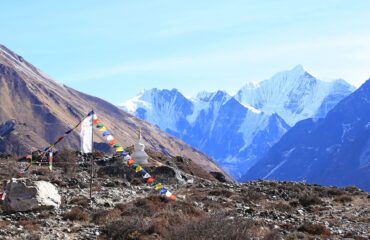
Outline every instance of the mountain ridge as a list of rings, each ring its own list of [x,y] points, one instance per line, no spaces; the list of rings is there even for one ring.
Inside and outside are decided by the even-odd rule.
[[[370,150],[370,113],[369,109],[370,101],[370,81],[368,80],[357,90],[341,101],[322,119],[307,119],[299,122],[284,135],[278,143],[272,147],[263,159],[249,170],[246,175],[245,180],[249,180],[258,178],[265,179],[269,179],[299,181],[304,180],[313,183],[342,186],[351,185],[355,185],[367,191],[370,191]]]
[[[122,109],[150,122],[164,130],[182,139],[186,142],[202,150],[211,156],[236,178],[240,178],[250,167],[256,163],[269,148],[283,136],[285,132],[299,120],[309,117],[325,115],[338,101],[353,91],[354,87],[342,80],[330,82],[324,82],[316,78],[300,64],[291,70],[277,73],[269,79],[258,83],[250,83],[246,85],[234,96],[220,90],[216,92],[200,92],[195,97],[187,98],[176,89],[168,90],[160,89],[145,90],[135,97],[118,105]],[[226,130],[231,132],[231,136],[222,132]],[[224,153],[218,151],[222,146]],[[233,122],[234,126],[230,126],[229,122]]]
[[[148,148],[170,155],[186,155],[208,170],[224,172],[210,157],[180,140],[164,132],[145,121],[123,111],[111,104],[99,98],[82,93],[57,82],[26,61],[21,57],[4,46],[0,45],[0,90],[1,94],[0,117],[0,127],[10,124],[10,120],[15,119],[13,129],[0,137],[2,151],[15,154],[25,154],[32,150],[43,149],[52,143],[67,130],[75,124],[93,108],[98,116],[119,142],[125,147],[135,144],[138,126],[142,126],[143,142]],[[79,136],[78,132],[72,132],[58,147],[67,146],[79,150]],[[95,143],[105,142],[102,136],[98,135],[94,138]],[[32,137],[38,140],[32,142]]]

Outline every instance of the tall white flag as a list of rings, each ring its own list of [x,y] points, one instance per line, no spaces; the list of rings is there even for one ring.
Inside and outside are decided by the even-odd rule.
[[[82,121],[81,126],[80,140],[81,144],[81,152],[84,153],[91,153],[92,151],[92,138],[93,134],[92,130],[93,122],[93,115],[91,114],[88,116]]]

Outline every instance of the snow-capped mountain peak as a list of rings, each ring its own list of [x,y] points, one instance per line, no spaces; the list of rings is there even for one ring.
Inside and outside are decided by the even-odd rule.
[[[167,90],[154,89],[143,91],[138,96],[118,106],[129,112],[156,125],[162,129],[180,138],[186,142],[200,149],[211,156],[233,176],[239,178],[265,154],[285,133],[288,129],[301,119],[312,117],[323,117],[343,98],[352,92],[354,88],[343,80],[338,80],[331,82],[324,82],[319,80],[302,65],[298,65],[291,70],[279,72],[270,78],[261,82],[248,83],[233,97],[224,91],[210,92],[201,92],[191,99],[184,97],[177,89]]]
[[[354,91],[354,87],[344,81],[339,80],[330,82],[325,82],[318,79],[305,68],[301,65],[298,65],[290,70],[277,73],[269,79],[263,81],[258,84],[248,84],[239,90],[235,98],[244,104],[252,107],[268,114],[278,113],[290,126],[294,125],[297,121],[314,116],[321,106],[324,100],[335,91],[340,95],[334,98],[340,99]]]

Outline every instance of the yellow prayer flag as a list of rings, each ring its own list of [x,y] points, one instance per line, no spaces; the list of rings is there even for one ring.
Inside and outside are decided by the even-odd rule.
[[[100,132],[104,132],[108,130],[104,127],[103,127],[99,129]]]
[[[118,147],[116,150],[116,152],[123,152],[124,151],[123,147]]]
[[[163,188],[163,185],[159,183],[159,185],[158,183],[156,187],[155,190],[159,190]]]
[[[136,172],[139,172],[144,169],[139,165],[136,169]]]

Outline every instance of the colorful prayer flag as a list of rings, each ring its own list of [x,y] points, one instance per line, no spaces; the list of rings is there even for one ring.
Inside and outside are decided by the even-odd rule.
[[[98,123],[96,126],[96,128],[102,128],[104,125],[102,123]]]
[[[93,121],[92,116],[88,116],[82,121],[81,128],[80,136],[81,148],[81,152],[84,153],[91,153],[92,151],[92,145],[93,133],[92,129],[93,125]]]
[[[122,156],[127,156],[128,155],[126,151],[121,151],[123,152],[119,155]]]
[[[134,164],[135,162],[135,160],[134,159],[130,159],[129,161],[128,159],[128,165]]]
[[[106,131],[102,133],[102,136],[109,136],[111,134],[107,131]]]
[[[99,129],[100,132],[104,132],[108,130],[104,127],[103,127]]]
[[[116,150],[116,152],[123,152],[124,151],[123,147],[118,147]]]
[[[113,140],[114,139],[112,135],[108,135],[106,138],[107,141],[109,142]]]
[[[93,122],[95,125],[101,123],[101,120],[99,118],[93,121]]]
[[[155,190],[159,190],[163,188],[163,185],[159,183],[159,184],[156,185]]]
[[[116,143],[111,147],[115,148],[119,148],[121,146],[117,143]]]
[[[52,167],[53,157],[53,151],[50,151],[49,154],[49,167],[50,171],[52,171]]]
[[[163,187],[160,191],[160,194],[165,194],[167,191],[167,189]]]
[[[114,139],[110,141],[109,144],[111,146],[112,146],[118,142]]]
[[[144,169],[140,166],[139,166],[136,168],[136,172],[138,172]]]
[[[173,194],[169,191],[166,192],[166,197],[169,197]]]
[[[152,177],[150,177],[147,181],[147,183],[151,183],[155,181],[156,180]]]
[[[175,200],[176,200],[177,197],[176,196],[172,194],[170,197],[170,199]]]
[[[142,177],[145,179],[150,178],[152,176],[148,173],[147,173]]]

